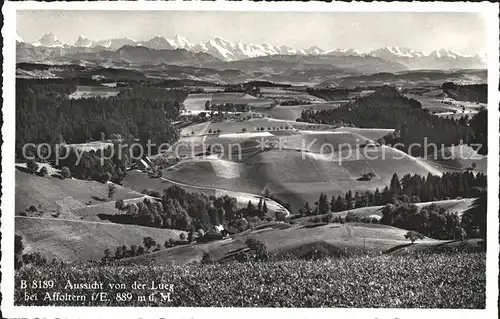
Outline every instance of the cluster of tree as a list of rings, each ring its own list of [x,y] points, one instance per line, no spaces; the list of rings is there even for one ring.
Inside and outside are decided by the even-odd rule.
[[[452,212],[448,212],[443,208],[433,204],[420,208],[416,205],[411,203],[407,203],[387,204],[383,209],[383,215],[379,223],[404,229],[411,230],[429,237],[437,239],[457,239],[461,240],[467,237],[486,239],[486,191],[484,191],[476,201],[474,207],[464,212],[462,217]]]
[[[261,199],[257,205],[249,201],[246,207],[238,209],[236,199],[226,195],[221,197],[209,196],[197,193],[189,193],[176,185],[164,190],[160,200],[150,199],[145,199],[141,202],[127,204],[122,200],[116,201],[115,208],[123,212],[123,214],[113,215],[106,215],[107,219],[116,223],[131,224],[160,228],[180,229],[190,232],[190,242],[194,239],[205,241],[220,239],[226,235],[238,233],[254,227],[258,223],[265,220],[272,221],[272,217],[268,216],[268,207],[265,199]],[[142,193],[159,198],[159,192],[155,190],[144,189]],[[279,212],[275,214],[277,220],[285,220],[286,212]],[[214,230],[214,226],[223,225],[226,231],[222,232]]]
[[[161,250],[162,246],[158,243],[157,243],[152,237],[148,236],[143,238],[143,245],[137,245],[133,244],[128,247],[125,245],[118,245],[113,256],[110,249],[106,248],[104,251],[104,255],[100,262],[106,263],[114,260],[118,260],[131,257],[140,256],[151,252],[155,252]],[[179,240],[170,239],[165,241],[164,246],[165,248],[169,248],[174,247],[180,245],[186,244],[186,238],[184,233],[182,233]]]
[[[162,196],[158,190],[150,189],[144,189],[140,192],[143,194],[150,196],[160,198],[158,197],[162,197]]]
[[[287,125],[283,125],[278,127],[279,126],[267,127],[268,132],[269,131],[273,131],[286,130],[293,129],[293,127]],[[256,130],[259,131],[264,131],[267,129],[264,127],[257,127]]]
[[[37,266],[55,265],[62,264],[63,262],[54,258],[50,262],[43,256],[38,252],[28,253],[24,253],[24,246],[23,239],[21,235],[15,234],[14,247],[14,263],[15,269],[20,269],[22,266],[30,264]]]
[[[261,91],[259,86],[255,86],[251,84],[237,84],[233,85],[228,85],[224,88],[224,92],[235,92],[248,94],[256,97],[261,95]]]
[[[251,81],[244,83],[245,86],[256,87],[268,87],[287,88],[291,88],[292,86],[291,84],[277,83],[268,81],[256,80],[255,81]]]
[[[488,88],[487,84],[472,84],[468,85],[458,84],[451,82],[444,82],[442,86],[443,91],[457,100],[462,100],[474,102],[478,102],[487,103],[487,94]]]
[[[116,216],[117,222],[141,225],[151,227],[180,229],[188,231],[195,229],[209,229],[213,225],[223,224],[227,220],[233,220],[242,218],[246,216],[256,216],[261,213],[252,205],[244,209],[237,209],[235,198],[226,195],[221,197],[209,197],[203,194],[187,192],[179,186],[174,185],[164,191],[160,201],[146,199],[142,202],[125,205],[123,201],[116,201],[116,208],[125,212],[125,214]],[[160,197],[158,191],[144,190],[146,194],[156,197]],[[261,204],[263,208],[266,204]]]
[[[386,186],[381,192],[378,188],[373,192],[369,191],[361,192],[357,191],[353,193],[350,189],[344,196],[338,195],[337,197],[333,196],[329,202],[327,194],[321,194],[318,201],[314,203],[316,207],[311,207],[308,202],[299,211],[299,216],[310,216],[327,214],[329,212],[337,212],[362,207],[384,205],[388,203],[414,203],[441,200],[453,198],[474,198],[479,197],[487,186],[487,175],[480,173],[475,174],[466,170],[465,172],[449,172],[445,173],[441,176],[436,176],[429,173],[426,178],[420,175],[405,174],[401,180],[396,173],[392,177],[389,186]]]
[[[334,109],[322,110],[303,110],[300,119],[301,121],[314,123],[336,125],[343,123],[350,123],[357,127],[368,128],[396,128],[396,133],[385,137],[384,141],[393,145],[400,144],[398,148],[414,156],[422,156],[431,154],[441,147],[454,145],[458,145],[462,142],[469,144],[483,144],[482,148],[477,151],[482,154],[486,154],[487,150],[486,130],[487,126],[487,118],[486,109],[482,111],[472,119],[470,127],[453,119],[434,116],[426,109],[422,109],[420,102],[402,95],[393,87],[385,86],[376,90],[373,94],[359,98],[351,102]]]
[[[348,212],[345,216],[338,215],[334,215],[334,213],[330,213],[320,216],[315,216],[308,219],[308,222],[313,223],[338,223],[343,224],[347,222],[368,223],[379,223],[379,218],[372,217],[368,216],[361,216],[357,215],[352,212]]]
[[[251,201],[248,201],[247,207],[239,211],[242,217],[248,218],[249,217],[258,217],[262,219],[266,217],[268,213],[268,210],[266,202],[262,200],[262,198],[261,197],[257,206],[253,205]]]
[[[290,100],[285,100],[280,102],[279,105],[284,106],[289,106],[302,105],[306,105],[311,104],[313,103],[309,100],[292,99]]]
[[[129,165],[129,156],[127,148],[116,143],[112,146],[95,150],[78,150],[74,147],[60,146],[53,145],[49,150],[46,145],[39,148],[39,155],[47,162],[52,163],[52,165],[60,170],[60,174],[56,174],[56,177],[63,178],[68,178],[72,177],[87,180],[96,180],[104,183],[110,181],[120,184],[123,179],[126,175],[126,169]],[[26,161],[28,172],[42,176],[48,176],[48,169],[44,166],[39,170],[39,166],[35,159],[37,155],[34,147],[26,147],[26,155],[30,158]],[[121,147],[121,154],[117,149]]]
[[[306,92],[311,95],[328,101],[339,100],[344,100],[349,98],[350,90],[346,88],[307,88]]]
[[[178,140],[179,134],[177,129],[170,124],[172,120],[177,119],[182,103],[187,96],[187,92],[183,90],[170,90],[134,85],[122,91],[116,97],[71,99],[67,96],[76,90],[74,80],[38,80],[16,79],[16,154],[20,155],[21,147],[27,143],[44,143],[53,144],[61,142],[61,135],[67,143],[83,143],[92,140],[99,140],[102,133],[106,134],[117,133],[129,140],[139,139],[145,146],[148,139],[158,145],[162,143],[172,143]]]

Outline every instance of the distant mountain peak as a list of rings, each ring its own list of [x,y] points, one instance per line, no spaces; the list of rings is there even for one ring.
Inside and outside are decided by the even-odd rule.
[[[321,55],[341,57],[345,56],[366,57],[372,57],[403,64],[411,69],[420,68],[484,68],[486,60],[485,55],[476,54],[472,55],[467,55],[454,52],[448,49],[437,49],[427,54],[420,51],[416,51],[406,46],[387,46],[364,53],[354,48],[343,49],[339,48],[326,50],[314,45],[304,49],[295,49],[285,45],[278,46],[266,43],[256,44],[245,42],[240,40],[233,42],[227,40],[219,35],[203,43],[193,44],[181,35],[177,34],[172,38],[167,38],[159,34],[150,39],[143,41],[136,41],[128,37],[92,41],[81,34],[73,45],[77,47],[97,48],[102,47],[108,50],[117,50],[127,45],[131,46],[144,47],[157,50],[167,50],[184,49],[196,53],[203,52],[225,61],[241,60],[258,57],[281,55],[310,55],[317,56]],[[66,46],[50,31],[31,45],[49,47],[62,47]],[[22,38],[18,37],[18,43],[22,42]]]
[[[44,34],[39,40],[31,44],[35,46],[55,47],[61,47],[63,46],[62,42],[57,39],[57,38],[53,33],[49,32],[49,33]]]
[[[86,36],[80,35],[77,39],[75,43],[74,44],[75,47],[89,47],[93,46],[94,42],[85,37]]]

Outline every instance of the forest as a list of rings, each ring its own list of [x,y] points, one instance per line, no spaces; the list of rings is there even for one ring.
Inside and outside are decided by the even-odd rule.
[[[463,100],[467,101],[487,103],[487,88],[488,90],[487,84],[478,84],[462,85],[451,82],[444,82],[442,86],[443,91],[454,98],[458,100]]]
[[[479,144],[483,146],[477,150],[479,154],[487,154],[487,111],[484,109],[466,123],[451,119],[434,116],[426,109],[422,109],[421,103],[414,99],[408,98],[400,94],[394,87],[385,86],[378,89],[371,95],[357,98],[356,100],[334,109],[322,110],[303,110],[299,121],[322,124],[339,125],[351,124],[357,127],[366,128],[396,128],[396,133],[386,137],[383,142],[393,145],[401,143],[397,148],[413,156],[425,156],[436,150],[431,144],[435,144],[438,150],[442,147],[461,144],[461,140],[464,144]],[[410,149],[409,145],[416,145]]]
[[[145,87],[138,84],[123,90],[116,97],[71,99],[67,97],[77,89],[77,83],[72,79],[48,80],[38,80],[16,79],[16,153],[19,157],[23,145],[27,143],[45,143],[52,144],[64,142],[68,143],[83,143],[100,139],[102,135],[118,134],[126,140],[139,139],[142,144],[149,139],[156,144],[176,142],[179,136],[177,129],[170,123],[178,117],[180,108],[188,93],[184,90],[168,90],[151,87]]]

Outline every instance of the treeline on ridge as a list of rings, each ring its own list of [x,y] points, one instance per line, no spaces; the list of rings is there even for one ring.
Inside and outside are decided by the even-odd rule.
[[[338,212],[363,207],[402,203],[414,203],[435,201],[459,198],[477,198],[485,191],[487,184],[487,175],[480,173],[475,174],[468,171],[462,172],[444,173],[441,177],[429,173],[426,177],[419,175],[406,174],[400,179],[396,173],[392,176],[390,184],[381,191],[377,188],[374,192],[370,191],[360,192],[354,192],[350,190],[344,196],[338,195],[337,197],[333,196],[329,202],[327,194],[321,194],[313,209],[307,201],[299,211],[299,216],[309,216],[322,215],[331,212]]]

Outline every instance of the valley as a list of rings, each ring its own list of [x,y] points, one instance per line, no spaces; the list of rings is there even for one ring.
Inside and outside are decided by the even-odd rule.
[[[311,47],[307,49],[213,38],[194,45],[181,35],[169,38],[160,35],[140,40],[123,37],[95,40],[80,35],[74,43],[64,42],[50,32],[35,41],[16,40],[15,168],[15,242],[16,281],[33,275],[26,269],[35,269],[43,277],[53,266],[62,279],[75,271],[91,278],[110,272],[111,276],[156,278],[159,268],[181,288],[172,306],[367,306],[435,307],[438,302],[422,293],[408,294],[413,287],[441,295],[443,285],[459,297],[442,301],[444,307],[484,308],[487,174],[488,150],[488,92],[486,61],[482,54],[462,54],[440,47],[426,53],[406,47],[390,46],[368,50]],[[275,274],[290,285],[303,280],[296,305],[276,295],[276,301],[258,299],[279,290],[267,274]],[[397,299],[377,303],[370,295],[361,301],[350,294],[364,295],[357,286],[370,290],[380,283],[380,297],[397,286]],[[342,285],[345,297],[334,297],[332,285]],[[251,291],[256,300],[245,299],[243,291]],[[333,299],[322,302],[313,298],[315,294]],[[228,281],[227,288],[223,293],[217,283]],[[211,296],[213,303],[197,295]],[[166,306],[157,300],[152,306]]]

